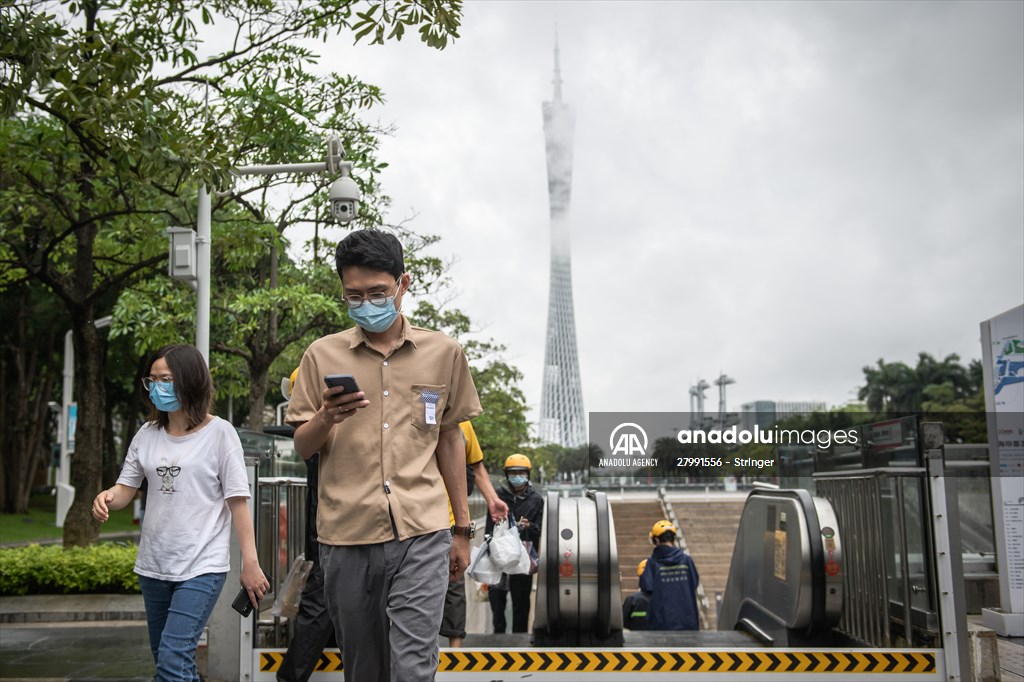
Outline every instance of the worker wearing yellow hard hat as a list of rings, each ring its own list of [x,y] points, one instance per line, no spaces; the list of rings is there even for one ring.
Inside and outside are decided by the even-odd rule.
[[[544,505],[542,497],[531,485],[532,462],[525,454],[515,453],[505,459],[503,469],[506,479],[497,491],[499,498],[507,504],[510,518],[508,522],[515,524],[521,539],[531,550],[531,556],[536,556],[540,538]],[[495,633],[507,632],[505,609],[507,598],[511,592],[513,616],[512,632],[527,632],[533,581],[533,572],[529,574],[515,575],[505,575],[499,583],[488,588],[488,597],[492,610],[492,621]],[[486,532],[492,534],[495,522],[488,517]],[[498,523],[507,523],[504,519]]]
[[[660,520],[653,525],[649,534],[652,544],[657,545],[662,538],[666,541],[674,541],[678,533],[678,529],[670,522],[666,520]]]
[[[643,589],[639,589],[625,599],[622,607],[623,621],[624,627],[631,630],[647,630],[647,612],[651,594]],[[637,566],[637,577],[641,576],[649,560],[643,559]]]
[[[640,589],[650,593],[650,600],[646,613],[648,630],[699,630],[700,626],[697,605],[697,590],[700,579],[694,562],[691,556],[675,545],[679,529],[668,520],[659,520],[652,526],[649,536],[654,546],[652,553],[641,573],[639,583]]]

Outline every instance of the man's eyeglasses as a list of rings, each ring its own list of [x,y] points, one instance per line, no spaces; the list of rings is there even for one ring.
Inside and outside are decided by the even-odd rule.
[[[387,292],[374,292],[364,296],[355,294],[343,296],[343,300],[348,308],[352,309],[356,309],[362,306],[365,301],[369,301],[373,306],[382,307],[386,305],[389,298],[389,292],[400,285],[401,279],[400,277],[393,286]]]
[[[173,384],[173,377],[143,377],[141,381],[144,388],[147,391],[151,390],[152,385],[156,383],[160,383]]]

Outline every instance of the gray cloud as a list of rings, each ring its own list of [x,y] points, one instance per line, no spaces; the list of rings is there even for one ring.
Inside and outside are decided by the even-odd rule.
[[[470,2],[460,40],[440,54],[411,41],[380,47],[332,45],[323,66],[357,75],[384,88],[389,102],[377,115],[399,128],[382,146],[385,191],[394,198],[394,221],[416,212],[415,227],[444,236],[436,253],[456,256],[457,302],[527,375],[523,386],[534,409],[540,401],[548,275],[548,208],[540,102],[551,97],[553,23],[558,22],[565,96],[577,112],[572,209],[574,288],[585,405],[588,410],[675,410],[688,408],[687,387],[699,376],[733,375],[730,405],[753,399],[814,399],[843,403],[862,379],[861,367],[878,359],[913,361],[920,350],[980,358],[978,323],[1024,300],[1024,6],[1020,3],[592,3]]]

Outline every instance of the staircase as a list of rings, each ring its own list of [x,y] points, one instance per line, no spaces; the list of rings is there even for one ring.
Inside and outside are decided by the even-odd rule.
[[[650,556],[652,548],[648,534],[653,524],[665,517],[659,500],[655,499],[644,501],[611,501],[611,507],[614,521],[616,541],[621,577],[621,594],[623,599],[638,589],[637,565],[642,560]]]
[[[708,500],[699,499],[689,500],[670,500],[685,539],[687,548],[695,563],[709,603],[709,629],[717,629],[715,593],[724,594],[727,583],[734,545],[745,500],[728,499],[716,500],[713,496]]]
[[[680,526],[687,548],[694,560],[709,603],[709,629],[717,629],[715,597],[717,592],[724,595],[734,546],[745,499],[716,499],[713,495],[710,499],[670,500]],[[649,537],[650,530],[655,522],[666,517],[658,499],[645,501],[611,501],[621,578],[621,592],[623,599],[638,589],[637,564],[650,555],[652,548]]]

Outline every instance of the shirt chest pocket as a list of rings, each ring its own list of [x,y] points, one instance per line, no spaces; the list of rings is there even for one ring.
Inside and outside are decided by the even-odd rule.
[[[432,431],[437,429],[440,423],[445,406],[447,394],[447,385],[442,385],[417,384],[412,386],[413,403],[411,407],[413,422],[416,428],[425,431]]]

